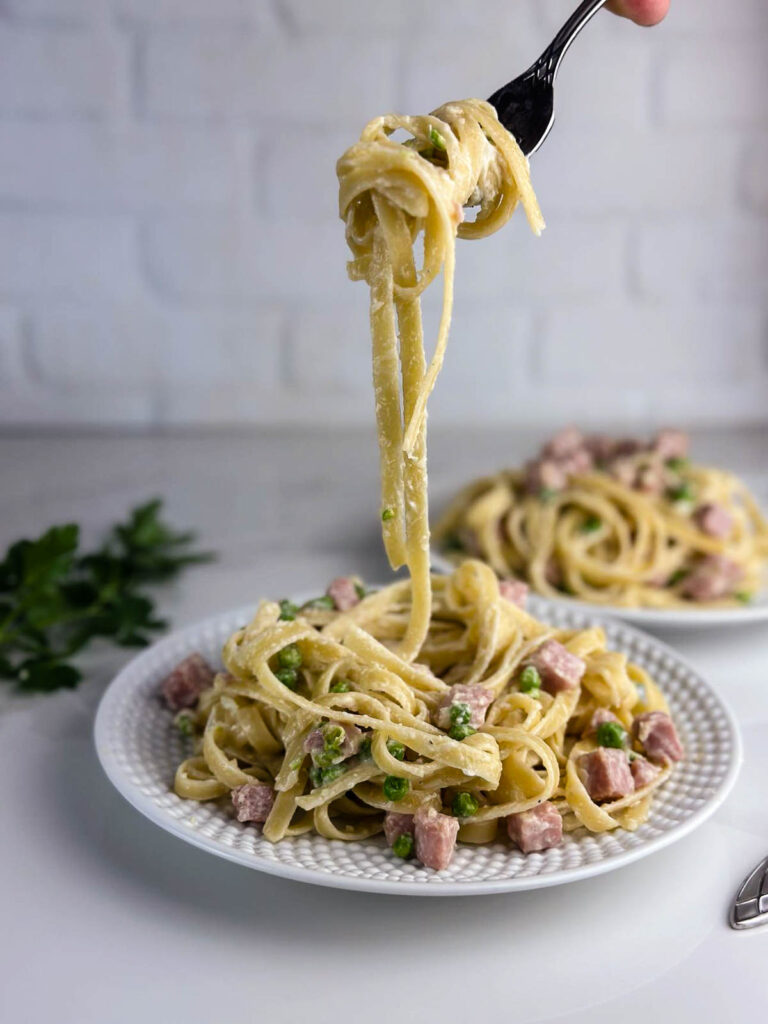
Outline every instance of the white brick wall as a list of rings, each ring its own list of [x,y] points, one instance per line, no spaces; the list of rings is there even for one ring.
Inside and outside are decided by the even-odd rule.
[[[335,160],[368,118],[386,110],[420,111],[463,94],[486,95],[536,57],[576,0],[111,0],[0,0],[0,423],[61,425],[281,422],[372,423],[366,288],[346,281],[343,229],[336,212]],[[431,423],[629,419],[721,421],[768,418],[768,9],[766,0],[672,0],[672,13],[662,27],[647,31],[601,14],[565,58],[558,85],[557,126],[533,163],[534,179],[549,227],[540,241],[529,235],[522,218],[491,240],[459,244],[455,324],[446,365],[431,407]],[[428,329],[434,328],[438,295],[426,302]]]

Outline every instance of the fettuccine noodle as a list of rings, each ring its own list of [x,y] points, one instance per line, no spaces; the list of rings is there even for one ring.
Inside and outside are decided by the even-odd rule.
[[[629,732],[636,714],[668,707],[653,681],[623,655],[606,650],[603,630],[563,631],[544,625],[501,596],[494,572],[477,561],[467,561],[451,576],[432,577],[433,607],[427,634],[416,663],[395,653],[408,629],[412,606],[412,584],[401,581],[363,599],[353,610],[342,614],[308,609],[292,621],[280,621],[280,605],[263,601],[253,621],[230,638],[223,651],[226,670],[202,696],[193,718],[202,735],[199,752],[180,765],[174,787],[182,798],[212,800],[256,779],[275,784],[278,795],[263,832],[272,841],[311,830],[333,839],[358,840],[382,831],[382,812],[412,813],[424,803],[440,808],[458,792],[475,794],[480,808],[463,826],[459,839],[486,842],[494,838],[499,820],[551,799],[565,817],[566,828],[584,825],[596,833],[617,827],[634,828],[647,816],[649,794],[669,776],[665,767],[649,785],[620,800],[599,804],[591,800],[577,772],[578,757],[596,748],[595,738],[580,738],[596,709],[610,709]],[[369,757],[352,757],[339,777],[314,788],[308,778],[312,763],[303,746],[311,732],[331,723],[358,727],[371,739]],[[587,664],[580,687],[568,691],[530,695],[519,690],[520,671],[536,648],[552,638]],[[440,701],[456,683],[479,684],[493,696],[484,725],[463,740],[453,739],[433,723]],[[291,691],[274,674],[279,652],[291,644],[299,648],[302,660],[300,688]],[[388,798],[382,787],[390,774],[409,781],[408,795],[396,802]],[[399,761],[387,748],[390,741],[404,745],[408,758]],[[340,680],[350,688],[333,692]]]

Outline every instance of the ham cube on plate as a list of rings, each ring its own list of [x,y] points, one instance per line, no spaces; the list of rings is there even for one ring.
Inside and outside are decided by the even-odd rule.
[[[558,846],[562,840],[563,831],[561,815],[551,802],[547,801],[526,811],[507,816],[507,830],[510,837],[525,854]]]

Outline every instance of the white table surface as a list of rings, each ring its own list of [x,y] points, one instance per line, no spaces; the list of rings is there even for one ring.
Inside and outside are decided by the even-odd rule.
[[[746,761],[732,798],[706,825],[668,850],[595,880],[525,894],[453,899],[423,899],[356,894],[286,882],[224,862],[183,843],[147,822],[112,789],[96,761],[91,734],[95,707],[112,674],[129,655],[105,649],[87,657],[87,679],[76,692],[24,699],[0,690],[0,774],[3,796],[0,1021],[117,1024],[152,1022],[361,1022],[570,1021],[576,1024],[765,1020],[768,1003],[768,928],[736,934],[726,926],[727,909],[738,883],[768,849],[768,626],[665,635],[728,699],[742,725]],[[263,433],[256,435],[211,435],[0,439],[0,544],[66,519],[80,521],[89,537],[148,495],[165,495],[174,522],[199,527],[204,543],[220,552],[217,563],[191,571],[159,599],[176,626],[258,598],[320,587],[333,575],[355,569],[371,580],[387,578],[377,533],[376,459],[372,435]],[[445,495],[462,478],[520,458],[534,443],[528,436],[437,434],[431,441],[432,492]],[[766,431],[702,434],[697,440],[697,456],[733,466],[767,495]]]

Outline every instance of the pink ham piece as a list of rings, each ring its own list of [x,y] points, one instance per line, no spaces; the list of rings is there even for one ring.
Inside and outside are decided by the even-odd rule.
[[[580,683],[586,668],[586,663],[580,658],[572,654],[561,644],[554,640],[548,640],[533,652],[528,660],[538,671],[542,679],[542,685],[549,693],[556,694],[564,690],[575,689]]]
[[[578,761],[578,773],[590,797],[595,802],[618,799],[634,791],[634,781],[626,752],[616,748],[597,747],[597,749],[580,757]]]
[[[443,870],[448,867],[452,859],[460,822],[454,817],[442,814],[431,807],[419,807],[414,816],[415,850],[417,857],[424,866],[438,870]]]
[[[707,503],[698,507],[694,513],[693,518],[700,530],[710,536],[720,539],[726,538],[731,531],[733,524],[732,516],[722,505],[715,503]]]
[[[161,692],[166,704],[171,710],[176,711],[193,706],[197,701],[201,693],[213,684],[215,672],[200,654],[195,652],[179,663],[163,681],[161,685]]]
[[[619,457],[613,459],[607,467],[608,473],[622,485],[629,488],[634,488],[637,481],[638,472],[638,468],[634,460],[628,457]]]
[[[339,723],[340,728],[344,730],[345,735],[339,750],[339,754],[331,763],[340,763],[358,752],[363,736],[362,731],[355,726]],[[303,750],[313,756],[324,749],[325,745],[325,727],[311,730],[304,741]]]
[[[477,684],[455,684],[444,696],[439,703],[436,715],[436,723],[439,728],[448,730],[451,726],[450,709],[452,705],[460,703],[468,705],[470,710],[470,724],[476,728],[483,724],[487,710],[494,698],[492,692]]]
[[[639,468],[636,475],[635,484],[636,489],[646,494],[654,496],[659,496],[664,493],[666,486],[666,476],[663,466],[656,464],[651,464]]]
[[[586,448],[582,448],[565,457],[560,460],[559,464],[568,477],[586,473],[592,469],[594,464],[592,456]]]
[[[415,825],[413,815],[394,812],[386,812],[384,820],[384,832],[387,843],[391,847],[400,836],[406,834],[413,834]]]
[[[521,608],[525,608],[529,589],[528,585],[520,580],[511,579],[499,581],[499,590],[500,596]]]
[[[738,564],[722,555],[707,555],[700,560],[685,579],[681,589],[683,595],[695,601],[711,601],[726,597],[732,594],[743,575],[743,570]]]
[[[558,588],[563,584],[563,574],[559,562],[555,556],[550,556],[547,561],[544,574],[547,582],[553,587]]]
[[[637,716],[633,724],[633,735],[643,748],[647,756],[651,761],[665,765],[680,760],[683,755],[683,748],[678,736],[675,726],[669,715],[660,711],[651,711]]]
[[[630,768],[636,790],[645,787],[654,781],[659,773],[660,769],[645,758],[638,755],[630,762]]]
[[[574,426],[570,426],[563,429],[553,436],[547,444],[542,449],[543,458],[550,458],[558,461],[566,458],[583,449],[585,444],[585,438],[580,430]]]
[[[242,785],[232,790],[231,795],[238,821],[261,823],[266,821],[272,809],[274,802],[274,791],[272,786],[259,782],[255,782]]]
[[[584,738],[595,736],[599,725],[611,722],[620,722],[616,715],[606,708],[599,708],[594,711],[587,727],[582,734]]]
[[[508,816],[506,820],[508,835],[524,854],[539,851],[557,846],[562,841],[563,829],[561,816],[553,804],[548,801],[526,811]]]
[[[685,432],[672,429],[664,429],[657,434],[652,445],[653,450],[664,460],[687,457],[689,445],[689,437]]]
[[[343,612],[350,610],[358,604],[361,599],[357,591],[354,579],[350,577],[337,577],[329,585],[326,592],[327,596],[331,597],[337,610]]]
[[[567,481],[567,474],[560,464],[550,459],[543,459],[527,463],[525,469],[525,482],[526,490],[531,494],[539,494],[542,490],[559,491],[565,488]]]

